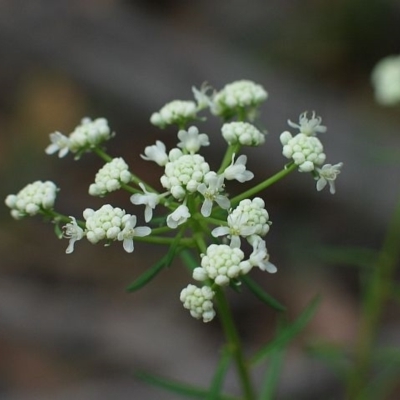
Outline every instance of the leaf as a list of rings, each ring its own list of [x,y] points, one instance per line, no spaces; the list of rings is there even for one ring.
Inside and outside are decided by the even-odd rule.
[[[149,384],[155,386],[157,386],[166,390],[173,392],[178,395],[189,398],[201,399],[205,399],[209,391],[194,386],[178,382],[165,378],[157,376],[143,372],[136,373],[136,377]],[[219,395],[213,399],[218,400],[239,400],[236,398],[231,396],[225,395]]]
[[[338,247],[328,246],[321,246],[316,248],[315,254],[322,260],[329,263],[345,264],[368,269],[372,268],[376,264],[378,257],[378,251],[371,249],[359,247],[343,246]]]
[[[286,307],[283,305],[277,300],[264,291],[256,282],[249,277],[244,275],[241,279],[244,284],[252,291],[255,296],[263,302],[276,310],[281,312],[286,310]]]
[[[251,360],[251,364],[257,364],[270,354],[271,351],[277,348],[283,348],[296,336],[300,333],[313,317],[315,313],[320,302],[320,296],[318,295],[312,300],[306,308],[295,321],[291,324],[282,329],[282,331],[277,335],[275,339],[268,343],[255,354]]]
[[[222,351],[221,357],[218,365],[216,369],[215,374],[210,387],[207,397],[205,397],[205,400],[217,400],[220,396],[220,392],[221,392],[224,379],[231,361],[231,353],[226,346]]]

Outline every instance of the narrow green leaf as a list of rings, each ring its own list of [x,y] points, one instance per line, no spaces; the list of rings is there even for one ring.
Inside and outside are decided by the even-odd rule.
[[[281,374],[281,372],[285,355],[285,350],[281,348],[277,348],[272,350],[270,355],[269,362],[267,370],[266,377],[263,382],[263,383],[258,400],[276,400],[276,392]]]
[[[143,372],[139,372],[135,374],[135,376],[145,382],[151,385],[156,386],[169,391],[173,392],[178,395],[189,398],[200,399],[205,399],[209,391],[194,386],[178,382],[165,378],[157,376]],[[220,395],[215,398],[215,400],[239,400],[236,398],[231,396],[225,395]]]
[[[254,356],[251,361],[252,365],[258,363],[268,356],[273,349],[278,348],[283,348],[296,336],[300,333],[313,317],[315,313],[320,302],[320,296],[316,296],[309,304],[306,308],[294,322],[283,329],[272,341],[267,344],[257,352]]]
[[[244,276],[242,277],[241,278],[242,282],[250,289],[257,298],[274,309],[281,312],[286,310],[286,307],[284,306],[277,300],[264,291],[256,282],[249,277],[248,276]]]
[[[232,355],[228,348],[224,347],[222,351],[221,357],[217,366],[214,377],[211,384],[208,394],[205,400],[216,400],[220,398],[220,395],[225,376],[228,370],[231,360]]]
[[[56,222],[54,226],[54,230],[56,235],[59,239],[62,239],[63,237],[63,232],[60,226],[60,223],[58,222]]]
[[[343,246],[339,247],[329,246],[320,246],[315,248],[315,252],[316,256],[325,262],[330,263],[345,264],[358,267],[371,269],[376,264],[378,257],[378,251],[371,249],[359,247]]]
[[[154,278],[166,265],[166,256],[162,258],[155,264],[150,268],[148,269],[133,282],[128,286],[126,290],[129,292],[133,292],[138,290],[144,286]]]

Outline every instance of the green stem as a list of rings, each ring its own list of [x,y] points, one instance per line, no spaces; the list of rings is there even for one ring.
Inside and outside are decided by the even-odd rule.
[[[291,163],[285,168],[266,180],[237,196],[231,199],[231,206],[239,202],[244,199],[249,198],[253,196],[263,190],[280,180],[293,171],[297,168],[297,164]]]
[[[232,356],[235,361],[238,374],[241,384],[245,400],[253,400],[255,397],[250,378],[248,365],[245,360],[241,341],[234,323],[233,317],[223,290],[219,287],[215,288],[217,306],[219,310],[219,315],[227,341],[227,347],[232,355]]]
[[[225,169],[229,166],[232,161],[232,157],[234,153],[235,154],[237,155],[239,151],[241,146],[240,143],[235,144],[229,145],[226,151],[217,174],[219,174],[223,173]]]
[[[352,400],[358,398],[362,393],[368,381],[372,366],[372,356],[373,348],[378,331],[381,318],[385,304],[391,295],[391,290],[396,265],[400,256],[400,248],[399,244],[400,236],[400,200],[392,217],[374,270],[366,285],[360,325],[356,341],[355,358],[355,363],[353,371],[350,375],[347,390],[347,399]]]

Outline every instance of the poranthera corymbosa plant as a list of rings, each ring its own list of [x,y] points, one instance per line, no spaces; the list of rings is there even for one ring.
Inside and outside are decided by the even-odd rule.
[[[205,390],[146,377],[187,397],[214,399],[232,399],[236,397],[221,394],[225,372],[230,363],[235,363],[242,392],[240,399],[271,398],[274,384],[272,377],[277,374],[271,366],[265,386],[256,391],[251,382],[251,366],[271,355],[273,349],[282,349],[293,336],[298,333],[311,317],[318,301],[313,301],[293,323],[282,324],[275,339],[263,347],[249,359],[245,358],[241,341],[235,326],[226,296],[228,290],[240,291],[242,285],[247,286],[258,298],[282,313],[284,307],[261,288],[250,276],[252,269],[256,268],[268,274],[277,273],[277,267],[271,262],[265,239],[271,228],[271,220],[263,197],[263,191],[295,170],[309,174],[319,192],[326,187],[335,194],[335,182],[343,163],[327,164],[321,137],[327,129],[314,111],[301,113],[298,122],[287,121],[291,129],[280,134],[286,164],[283,169],[251,188],[233,197],[229,196],[229,181],[248,182],[255,176],[246,166],[247,156],[241,152],[248,146],[262,146],[266,139],[266,133],[259,129],[255,122],[261,105],[267,98],[267,91],[260,85],[248,80],[240,80],[227,85],[219,92],[206,85],[198,89],[192,88],[194,99],[189,101],[173,100],[151,115],[150,122],[162,129],[172,124],[177,127],[177,146],[168,150],[161,139],[146,147],[141,155],[144,160],[158,164],[160,168],[160,185],[155,189],[130,169],[127,161],[120,157],[113,157],[106,152],[105,143],[115,136],[104,117],[93,120],[86,118],[68,135],[58,132],[50,133],[50,143],[45,152],[63,158],[71,152],[76,160],[88,153],[94,153],[105,162],[87,188],[90,195],[104,197],[114,190],[124,190],[130,195],[131,209],[125,210],[107,203],[96,210],[87,207],[80,216],[69,216],[56,211],[55,204],[58,186],[50,181],[37,181],[28,185],[16,194],[7,196],[5,202],[15,219],[38,215],[53,222],[58,236],[70,240],[65,253],[71,254],[79,241],[87,240],[93,244],[120,242],[127,253],[133,252],[137,241],[166,246],[165,256],[153,265],[128,288],[133,291],[146,284],[177,257],[182,259],[190,272],[188,283],[177,296],[192,317],[206,323],[212,321],[217,314],[226,337],[226,346],[221,353],[221,359],[209,389]],[[206,111],[222,120],[221,133],[227,144],[218,169],[213,170],[201,153],[202,148],[211,144],[216,131],[206,135],[199,126]]]

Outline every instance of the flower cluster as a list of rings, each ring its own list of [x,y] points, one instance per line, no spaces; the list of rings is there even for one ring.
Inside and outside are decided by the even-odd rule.
[[[215,317],[213,298],[224,286],[241,284],[244,276],[255,267],[273,274],[278,270],[271,262],[265,239],[271,224],[264,200],[256,195],[296,167],[302,172],[312,172],[318,192],[328,185],[331,193],[335,193],[335,181],[341,170],[343,163],[322,165],[326,158],[322,144],[317,135],[326,131],[321,118],[313,112],[309,119],[306,113],[301,114],[297,123],[288,120],[289,126],[300,131],[294,135],[287,130],[280,135],[284,156],[289,159],[288,170],[280,172],[231,199],[226,185],[233,180],[243,183],[254,179],[254,173],[247,169],[247,156],[241,153],[242,146],[261,146],[265,141],[265,133],[259,130],[254,121],[258,108],[268,97],[266,90],[260,85],[248,80],[240,80],[227,85],[218,92],[205,85],[199,90],[193,87],[194,101],[173,100],[150,117],[152,123],[161,128],[171,125],[178,125],[176,146],[170,149],[161,141],[146,147],[141,158],[161,166],[160,181],[162,191],[158,191],[129,170],[128,164],[120,157],[112,158],[101,145],[113,136],[104,117],[93,120],[86,118],[68,137],[59,132],[50,134],[50,143],[45,152],[63,157],[70,151],[78,158],[83,152],[92,150],[107,163],[97,172],[93,183],[89,187],[89,195],[104,196],[113,191],[121,189],[127,191],[134,206],[144,206],[144,220],[151,226],[137,226],[138,216],[106,203],[96,210],[87,207],[83,212],[83,220],[57,213],[53,209],[57,187],[53,182],[35,182],[27,186],[16,195],[9,195],[5,201],[15,219],[40,213],[54,222],[59,235],[70,241],[65,253],[73,253],[76,242],[86,238],[92,245],[104,241],[107,246],[113,242],[122,242],[125,252],[133,252],[135,239],[171,246],[166,259],[172,258],[184,249],[197,249],[199,257],[192,272],[192,277],[200,286],[190,284],[180,292],[180,300],[193,317],[208,322]],[[214,170],[200,151],[210,144],[210,136],[189,124],[204,119],[197,114],[206,109],[213,115],[223,117],[221,133],[228,145],[219,167]],[[156,208],[165,208],[162,217],[153,218]],[[65,224],[61,235],[60,222]],[[176,235],[171,235],[171,230],[176,230]]]
[[[95,196],[103,196],[109,192],[117,190],[121,188],[121,183],[126,184],[130,182],[131,178],[131,173],[129,172],[129,168],[125,161],[121,158],[115,158],[104,165],[97,173],[95,179],[95,183],[91,184],[89,188],[89,194]]]
[[[41,182],[43,181],[36,181],[36,182],[29,184],[15,195],[8,195],[5,200],[5,204],[11,209],[11,214],[16,220],[26,216],[33,216],[44,210],[53,208],[56,197],[57,191],[58,190],[56,186],[53,182],[49,181]]]
[[[44,150],[48,154],[53,154],[57,152],[60,158],[65,156],[70,151],[79,157],[83,152],[95,147],[108,140],[113,136],[108,125],[108,121],[104,118],[99,118],[92,120],[89,118],[84,118],[81,122],[69,136],[64,135],[58,131],[51,134],[50,135],[51,144]]]

